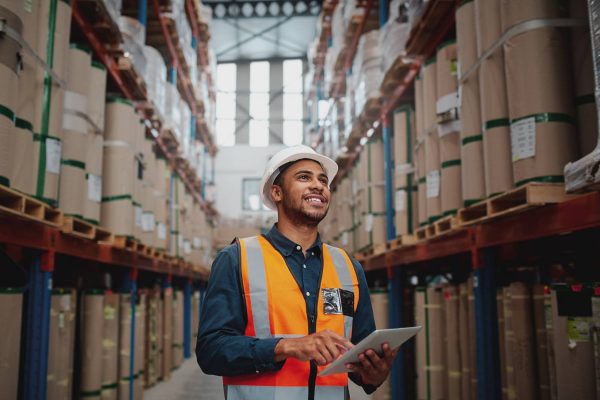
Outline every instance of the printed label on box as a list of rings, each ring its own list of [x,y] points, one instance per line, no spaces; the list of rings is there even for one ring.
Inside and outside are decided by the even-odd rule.
[[[510,128],[511,134],[511,145],[513,162],[528,158],[535,156],[536,142],[536,126],[534,117],[531,117],[512,123]]]
[[[395,194],[395,210],[398,211],[405,211],[406,209],[406,200],[407,192],[404,190],[397,190]]]
[[[87,174],[88,190],[88,200],[96,202],[101,202],[102,192],[102,177],[94,174]]]
[[[567,317],[567,331],[569,340],[577,342],[590,342],[590,325],[591,319],[587,317]]]
[[[201,238],[197,237],[194,237],[193,240],[193,248],[198,249],[200,249],[202,245],[202,241]]]
[[[185,240],[184,243],[184,254],[188,255],[191,254],[192,248],[191,249],[191,244],[189,240]]]
[[[143,211],[141,207],[142,206],[134,206],[135,218],[135,225],[136,227],[143,228]]]
[[[426,180],[426,184],[427,188],[426,191],[426,195],[427,199],[439,197],[440,193],[440,170],[434,170],[427,173]]]
[[[155,224],[153,212],[144,212],[142,218],[142,230],[145,232],[152,232],[154,229]]]
[[[62,145],[60,140],[50,138],[46,138],[46,172],[55,174],[59,174],[60,172]]]
[[[162,240],[166,240],[166,228],[165,224],[161,223],[160,222],[157,226],[157,234],[159,239]]]
[[[347,245],[348,243],[348,232],[344,232],[341,237],[341,242],[343,245]]]
[[[372,232],[373,228],[374,220],[374,216],[371,214],[367,214],[365,220],[365,228],[366,232]]]

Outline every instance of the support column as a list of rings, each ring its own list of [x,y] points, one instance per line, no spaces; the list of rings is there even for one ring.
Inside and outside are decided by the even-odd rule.
[[[183,326],[183,344],[184,358],[189,359],[191,356],[191,344],[192,340],[191,333],[192,309],[192,283],[189,279],[184,286],[184,305]]]
[[[142,1],[138,1],[138,20],[145,28],[147,24],[147,1],[145,0],[140,0]]]
[[[383,119],[382,132],[384,147],[384,165],[385,187],[386,220],[387,234],[387,239],[391,240],[396,238],[396,232],[394,224],[394,205],[393,203],[394,187],[393,175],[394,171],[394,163],[392,159],[391,138],[391,133],[392,135],[389,118],[386,115]]]
[[[403,314],[404,308],[404,298],[403,296],[406,277],[405,271],[399,267],[388,269],[389,285],[389,313],[390,328],[404,327],[404,318]],[[406,373],[405,369],[406,357],[405,344],[401,348],[393,364],[391,373],[390,374],[391,394],[392,399],[402,400],[406,399],[406,381],[405,377]]]
[[[269,106],[269,125],[270,131],[269,140],[269,144],[279,145],[279,144],[283,143],[283,101],[284,95],[281,93],[284,91],[283,72],[283,60],[270,61],[270,68],[269,81],[270,85]]]
[[[237,80],[236,91],[236,129],[235,145],[249,145],[249,117],[248,112],[250,109],[250,62],[241,62],[237,64],[236,82]]]
[[[379,0],[379,23],[381,28],[388,21],[389,17],[389,0]]]
[[[52,274],[54,267],[54,252],[40,252],[35,257],[31,266],[30,270],[27,294],[27,310],[25,331],[24,360],[24,366],[22,378],[22,387],[23,399],[30,400],[45,399],[47,391],[47,379],[49,344],[50,309],[51,303],[50,295],[52,287]]]
[[[476,321],[477,379],[477,398],[481,400],[501,400],[501,395],[500,361],[499,354],[498,333],[496,295],[496,283],[495,274],[497,255],[497,250],[492,248],[482,249],[483,255],[483,265],[476,267],[474,281],[474,286]]]

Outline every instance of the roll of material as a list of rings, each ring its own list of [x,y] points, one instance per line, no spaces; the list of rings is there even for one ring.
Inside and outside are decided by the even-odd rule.
[[[0,343],[0,359],[3,361],[0,364],[0,385],[3,391],[2,395],[4,399],[11,400],[16,400],[18,396],[20,354],[23,296],[21,289],[0,289],[0,318],[2,318],[3,323],[0,329],[0,335],[2,335],[2,340]]]
[[[459,327],[458,325],[459,311],[459,305],[458,288],[450,285],[443,288],[444,298],[444,303],[445,335],[445,346],[447,365],[447,399],[460,400],[464,398],[462,394],[462,376],[460,352]]]
[[[134,232],[134,212],[133,205],[134,159],[133,150],[125,142],[121,146],[116,143],[104,143],[102,186],[101,225],[118,235],[133,236]]]
[[[91,50],[86,46],[75,43],[71,43],[69,47],[67,58],[67,90],[71,91],[86,97],[86,107],[87,105],[87,96],[89,92],[92,71],[91,66]],[[98,93],[94,94],[98,97]]]
[[[157,380],[163,380],[164,350],[164,307],[163,305],[164,303],[159,292],[157,300],[157,311],[156,322],[157,326],[156,330],[157,334],[156,339],[157,352],[156,373]]]
[[[11,151],[11,165],[10,182],[12,187],[22,192],[30,195],[33,194],[35,189],[34,180],[33,162],[34,158],[34,135],[31,129],[31,124],[26,121],[17,118],[14,133],[12,136]]]
[[[423,81],[423,128],[425,133],[434,129],[437,122],[437,113],[436,109],[437,97],[437,67],[436,59],[432,58],[426,62],[422,71]]]
[[[173,367],[178,368],[183,362],[183,291],[176,291],[173,300],[173,322],[174,326],[173,333]]]
[[[49,341],[47,387],[46,398],[49,400],[70,400],[72,397],[72,387],[74,356],[75,330],[76,298],[75,291],[70,290],[54,289],[51,298],[50,320]]]
[[[597,146],[599,140],[598,127],[598,119],[596,103],[593,88],[595,87],[593,66],[592,49],[589,29],[576,29],[571,29],[571,47],[573,63],[573,68],[575,88],[575,99],[579,147],[580,155],[584,156],[592,152]],[[569,2],[570,12],[570,17],[582,19],[589,22],[588,6],[588,2],[584,0],[575,0]]]
[[[429,362],[426,366],[430,380],[430,399],[443,399],[448,398],[447,383],[447,370],[446,355],[444,341],[446,326],[444,315],[442,292],[439,288],[427,287],[427,301],[426,308],[428,316],[429,332],[428,342],[429,344]]]
[[[425,153],[426,187],[427,217],[430,224],[442,216],[441,201],[440,168],[440,140],[437,131],[426,134],[424,143]]]
[[[425,155],[425,148],[424,141],[419,143],[415,147],[415,154],[417,171],[418,201],[418,224],[421,226],[428,222],[427,213],[426,181],[427,172],[426,174]]]
[[[389,328],[389,296],[387,291],[381,291],[373,290],[370,295],[377,329],[385,329]],[[388,378],[372,395],[372,400],[391,400],[390,383]]]
[[[164,290],[163,299],[163,324],[162,322],[163,332],[163,356],[162,375],[164,380],[170,379],[172,366],[173,366],[173,326],[174,328],[173,319],[173,310],[174,304],[172,287]]]
[[[81,370],[80,397],[100,399],[102,386],[103,355],[104,311],[104,294],[100,291],[92,293],[84,293],[82,297],[81,338]]]
[[[455,214],[463,204],[461,180],[462,169],[460,132],[456,131],[445,135],[439,138],[440,154],[440,171],[441,211],[444,216]]]
[[[424,109],[424,94],[423,92],[424,88],[422,76],[422,70],[417,75],[415,79],[415,129],[417,140],[422,140],[422,134],[425,130]]]
[[[130,380],[135,373],[135,371],[131,371],[130,366],[131,350],[131,335],[132,325],[131,296],[128,292],[127,294],[120,294],[119,329],[119,337],[118,346],[119,350],[118,355],[118,399],[127,399],[132,400],[129,395],[129,385]]]
[[[12,161],[13,159],[11,145],[15,131],[15,121],[18,102],[17,96],[18,92],[18,79],[20,46],[17,42],[5,36],[0,39],[0,85],[3,89],[0,94],[0,184],[7,186],[11,185]],[[21,34],[24,26],[20,17],[15,13],[19,7],[15,4],[12,4],[13,12],[6,8],[0,6],[0,18],[5,19],[8,26]]]
[[[101,132],[94,132],[94,127],[90,126],[90,133],[104,133],[105,115],[105,99],[107,75],[106,68],[101,64],[95,61],[92,61],[90,75],[88,79],[87,102],[87,114],[95,126]]]
[[[120,295],[115,293],[106,293],[104,296],[103,321],[102,361],[102,385],[101,400],[117,400],[117,388],[119,379],[118,368],[119,346],[118,348],[119,336],[120,308]]]
[[[478,51],[477,34],[475,22],[475,1],[468,1],[470,2],[465,2],[457,8],[456,15],[456,39],[458,51],[457,56],[461,75],[464,75],[469,68],[476,62],[480,53]]]
[[[478,55],[480,55],[493,45],[498,40],[502,33],[511,26],[504,26],[501,18],[500,17],[500,8],[503,0],[475,0],[474,17],[477,21],[476,25],[477,33]],[[514,2],[515,7],[518,2]],[[522,20],[525,20],[530,18],[526,18]]]
[[[384,148],[382,140],[372,140],[367,144],[368,166],[368,177],[369,199],[369,212],[374,213],[380,213],[385,212],[385,183],[383,159],[384,159]]]
[[[101,135],[91,133],[86,135],[88,143],[87,147],[86,164],[86,186],[84,204],[84,211],[83,215],[85,219],[97,225],[100,220],[100,211],[102,199],[102,186],[104,139]]]
[[[548,333],[546,329],[545,316],[545,307],[544,303],[545,291],[544,285],[538,284],[533,286],[532,293],[535,331],[535,341],[537,350],[536,354],[538,383],[540,400],[549,400],[552,398],[550,388],[550,372],[548,360]]]
[[[59,206],[65,214],[83,218],[86,195],[86,151],[88,144],[88,134],[71,131],[65,131],[63,134],[63,153],[61,163],[61,176],[59,186]]]
[[[505,326],[504,305],[504,296],[502,288],[498,288],[496,294],[496,306],[498,321],[498,329],[499,359],[502,399],[508,399],[508,387],[506,363],[506,339],[505,334],[506,330]]]
[[[514,333],[513,326],[514,326],[513,317],[510,288],[505,286],[502,290],[504,325],[504,344],[506,372],[505,371],[506,379],[506,390],[509,399],[512,398],[516,398],[516,388],[515,365],[514,355],[515,347]]]
[[[554,351],[554,367],[556,372],[557,394],[557,399],[593,399],[596,395],[594,364],[594,350],[592,341],[587,330],[582,331],[576,327],[589,323],[589,318],[559,316],[557,294],[556,290],[552,290],[551,309],[552,343]]]
[[[159,290],[152,290],[148,293],[147,300],[146,338],[145,341],[146,345],[145,370],[144,374],[146,383],[149,386],[156,384],[158,378],[157,373],[157,365],[159,354],[158,341],[159,337],[158,324],[158,304],[160,300],[160,294]]]
[[[468,400],[471,398],[471,367],[469,355],[469,349],[476,346],[472,337],[471,339],[469,328],[469,319],[468,310],[469,306],[468,301],[468,290],[467,283],[464,283],[459,286],[459,302],[458,319],[459,337],[460,343],[459,347],[460,351],[461,369],[461,390],[462,398]]]
[[[476,320],[475,316],[476,312],[474,290],[474,279],[472,275],[467,279],[468,307],[468,313],[470,338],[475,345],[476,333]],[[476,346],[472,345],[469,348],[469,361],[471,373],[471,400],[475,400],[477,397],[477,358]]]
[[[462,183],[462,196],[466,206],[485,198],[485,180],[483,146],[483,138],[481,131],[479,84],[477,77],[477,71],[474,76],[463,83],[461,90],[462,96],[460,113],[462,125],[461,135]]]
[[[457,91],[458,87],[457,80],[457,48],[456,41],[452,40],[444,43],[438,47],[436,67],[436,114],[444,113],[458,106],[458,98]]]
[[[483,140],[485,171],[485,178],[486,196],[490,196],[510,190],[513,186],[513,169],[511,153],[511,138],[504,72],[504,59],[503,54],[500,49],[496,54],[482,62],[480,67],[481,111],[483,123]]]
[[[514,182],[518,185],[533,180],[563,181],[563,167],[577,157],[573,102],[573,87],[571,79],[569,42],[565,31],[557,28],[543,28],[525,32],[510,39],[504,45],[507,86],[511,124],[513,171]],[[531,0],[526,2],[506,1],[502,3],[501,11],[504,28],[532,18],[551,18],[561,16],[562,12],[558,1],[543,2]]]
[[[61,161],[62,143],[59,137],[44,136],[35,134],[33,138],[34,142],[34,158],[33,166],[35,190],[35,197],[51,205],[58,206],[58,196],[59,176],[61,168]]]
[[[145,340],[145,335],[146,331],[145,326],[145,319],[146,313],[145,304],[146,294],[142,291],[139,295],[139,304],[135,306],[135,342],[134,365],[135,376],[134,379],[134,400],[140,400],[143,398],[144,376]]]
[[[394,114],[394,149],[395,175],[394,202],[396,235],[407,234],[413,232],[413,194],[416,183],[414,179],[413,157],[413,134],[415,115],[411,108],[398,109]],[[408,173],[403,167],[413,171]]]
[[[140,131],[137,127],[140,121],[136,115],[135,110],[131,101],[125,99],[114,97],[109,97],[106,102],[105,115],[105,129],[104,136],[107,141],[122,141],[128,143],[134,147],[136,143],[136,134]]]
[[[510,305],[512,317],[512,357],[514,372],[515,390],[516,398],[520,399],[530,398],[528,399],[538,398],[538,384],[536,372],[536,349],[532,322],[533,318],[532,312],[533,308],[530,289],[524,282],[512,282],[509,288],[510,294]],[[511,340],[510,335],[506,336]]]
[[[419,400],[426,400],[430,398],[429,389],[429,371],[425,368],[429,364],[427,348],[428,348],[427,342],[429,339],[428,331],[429,333],[427,302],[427,298],[426,289],[422,288],[417,288],[415,292],[415,325],[423,326],[426,334],[416,335],[415,340],[416,345],[415,350],[416,366],[415,364],[417,383],[416,388],[417,394],[416,398]]]

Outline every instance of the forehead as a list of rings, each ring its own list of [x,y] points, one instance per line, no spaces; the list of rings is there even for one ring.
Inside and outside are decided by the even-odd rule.
[[[304,159],[296,162],[289,167],[287,173],[294,174],[299,171],[309,171],[317,175],[323,174],[326,172],[321,165],[317,162],[313,160]]]

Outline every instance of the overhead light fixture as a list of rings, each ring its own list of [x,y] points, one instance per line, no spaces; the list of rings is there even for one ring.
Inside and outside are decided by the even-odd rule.
[[[271,15],[272,16],[277,16],[280,12],[280,7],[278,3],[277,3],[274,2],[269,5],[269,12]]]
[[[266,15],[267,11],[267,7],[264,2],[260,2],[256,4],[255,8],[255,12],[258,17],[263,17]]]
[[[359,143],[360,143],[361,146],[363,146],[368,142],[368,138],[366,137],[362,137],[364,138],[361,138]]]
[[[301,14],[305,13],[307,11],[308,7],[305,2],[301,1],[297,2],[295,8],[296,13]]]
[[[294,7],[292,3],[290,2],[285,2],[282,7],[282,11],[285,16],[291,16],[294,12]]]
[[[347,146],[343,146],[341,149],[342,154],[343,153],[347,153],[349,149],[348,148]]]
[[[372,128],[367,131],[367,136],[368,138],[372,137],[374,133],[374,129]]]
[[[240,9],[239,5],[234,3],[235,4],[230,4],[228,7],[228,12],[230,16],[234,18],[238,17],[240,13]]]
[[[321,9],[318,2],[316,1],[311,1],[309,5],[310,13],[312,15],[317,15],[319,14]]]
[[[380,123],[379,119],[378,121],[377,119],[373,124],[373,128],[376,129],[379,127]]]
[[[227,12],[227,8],[222,4],[218,4],[215,8],[214,12],[216,17],[221,18],[225,17],[225,16]]]
[[[242,6],[241,11],[243,16],[246,17],[250,17],[253,15],[254,11],[254,7],[249,3],[244,3]]]

